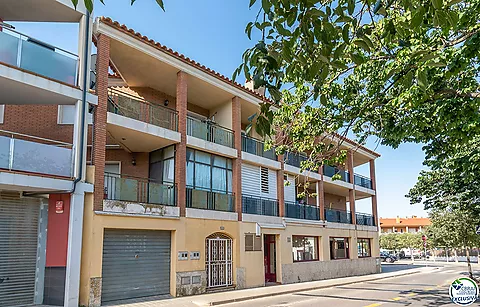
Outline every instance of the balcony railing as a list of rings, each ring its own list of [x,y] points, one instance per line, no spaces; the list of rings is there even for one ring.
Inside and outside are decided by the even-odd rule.
[[[109,89],[109,96],[108,111],[117,114],[154,125],[160,127],[175,131],[178,131],[178,116],[177,111],[160,105],[153,104],[141,99],[113,89]]]
[[[360,213],[356,213],[356,222],[358,225],[375,226],[375,221],[373,215],[369,214]]]
[[[311,220],[320,220],[320,211],[318,207],[316,206],[289,202],[285,202],[285,213],[287,217],[291,218]]]
[[[361,175],[355,174],[354,175],[354,181],[355,185],[361,186],[370,189],[372,189],[372,183],[371,179]]]
[[[242,151],[250,153],[259,156],[273,160],[277,161],[277,157],[274,149],[273,148],[267,151],[265,151],[265,149],[264,142],[248,136],[244,135],[242,135]]]
[[[176,206],[176,188],[174,184],[164,184],[156,182],[154,179],[142,178],[121,174],[104,173],[104,199],[109,200],[159,205],[170,206]]]
[[[300,168],[303,161],[305,161],[308,159],[306,155],[297,153],[287,152],[285,155],[285,162],[286,164]]]
[[[329,222],[341,223],[350,224],[352,223],[351,214],[349,211],[339,210],[329,209],[325,209],[325,219]]]
[[[73,176],[73,148],[72,144],[65,143],[47,139],[31,136],[23,134],[0,130],[0,169],[6,169],[12,171],[16,171],[56,176],[67,177],[69,178]]]
[[[207,191],[188,188],[186,190],[186,204],[187,208],[191,208],[211,210],[231,212],[235,212],[235,199],[234,195],[217,192]]]
[[[340,175],[340,180],[344,181],[345,182],[350,182],[349,172],[342,170],[338,168],[327,165],[324,165],[323,168],[323,173],[325,176],[332,177],[337,174]]]
[[[274,216],[279,216],[279,204],[278,200],[272,199],[263,198],[255,196],[243,195],[242,198],[242,213],[261,215]]]
[[[13,66],[68,84],[75,86],[77,85],[78,65],[78,56],[72,53],[27,36],[9,28],[4,28],[0,33],[0,62]]]
[[[233,148],[234,146],[234,132],[229,129],[208,121],[204,121],[193,117],[187,116],[187,135],[199,138],[208,141],[221,145],[227,146]]]

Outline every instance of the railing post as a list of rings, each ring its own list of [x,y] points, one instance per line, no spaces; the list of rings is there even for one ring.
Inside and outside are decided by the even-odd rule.
[[[22,50],[23,41],[22,39],[22,35],[20,35],[19,40],[17,52],[17,57],[16,61],[17,67],[21,67]]]
[[[9,157],[9,170],[11,171],[13,169],[14,151],[14,140],[13,134],[10,140]]]

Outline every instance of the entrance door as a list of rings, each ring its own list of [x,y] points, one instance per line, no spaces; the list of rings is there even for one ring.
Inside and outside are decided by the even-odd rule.
[[[223,234],[214,234],[206,239],[206,260],[207,282],[207,287],[212,288],[225,287],[233,285],[232,268],[232,239]]]
[[[264,235],[264,255],[265,277],[265,283],[271,283],[277,281],[276,276],[276,250],[275,235]]]

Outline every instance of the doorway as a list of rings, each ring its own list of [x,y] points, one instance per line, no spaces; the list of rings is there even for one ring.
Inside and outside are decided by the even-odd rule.
[[[276,236],[269,234],[264,235],[264,255],[265,277],[265,283],[276,283],[277,280],[276,275]]]

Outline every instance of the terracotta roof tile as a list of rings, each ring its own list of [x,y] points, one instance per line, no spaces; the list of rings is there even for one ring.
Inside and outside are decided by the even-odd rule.
[[[415,226],[427,226],[431,224],[431,222],[429,218],[399,218],[399,223],[397,223],[397,218],[380,218],[380,226],[383,227],[401,227],[410,226],[408,227]]]

